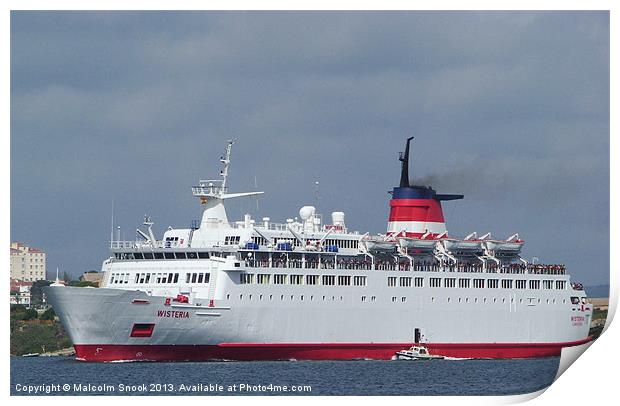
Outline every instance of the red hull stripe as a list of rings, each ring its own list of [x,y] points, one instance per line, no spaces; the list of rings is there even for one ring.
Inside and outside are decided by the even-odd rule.
[[[442,208],[440,202],[432,199],[392,199],[390,202],[390,210],[389,221],[411,221],[434,222],[444,223],[444,218]]]
[[[357,343],[325,344],[288,343],[280,344],[238,343],[225,343],[217,345],[116,345],[112,344],[92,345],[75,345],[77,359],[89,361],[149,360],[154,361],[200,361],[224,359],[231,360],[285,360],[289,359],[308,360],[390,359],[400,350],[408,348],[412,343],[361,344]],[[507,343],[467,344],[429,343],[425,344],[431,354],[438,354],[449,357],[470,358],[526,358],[559,356],[562,348],[584,344],[591,339],[580,340],[580,341],[560,343]]]

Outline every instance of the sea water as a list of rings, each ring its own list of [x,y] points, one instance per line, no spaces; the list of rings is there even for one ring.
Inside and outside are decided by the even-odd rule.
[[[548,387],[553,381],[559,366],[559,357],[535,359],[484,360],[379,361],[308,361],[198,362],[150,362],[92,363],[77,361],[72,357],[11,357],[11,395],[391,395],[509,395],[530,393]]]

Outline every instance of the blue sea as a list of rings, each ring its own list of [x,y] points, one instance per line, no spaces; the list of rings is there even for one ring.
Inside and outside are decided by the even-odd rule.
[[[559,357],[536,359],[487,360],[380,361],[349,361],[195,362],[157,363],[153,362],[91,363],[77,361],[70,357],[11,357],[11,395],[390,395],[510,395],[530,393],[548,387],[553,381],[559,366]]]

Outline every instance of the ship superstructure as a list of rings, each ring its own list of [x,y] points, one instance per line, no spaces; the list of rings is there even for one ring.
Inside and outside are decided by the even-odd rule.
[[[265,217],[257,221],[246,214],[243,220],[229,223],[224,205],[227,199],[257,195],[263,192],[228,193],[227,179],[233,141],[229,142],[222,158],[221,180],[201,180],[191,191],[204,207],[200,224],[186,229],[168,229],[161,240],[155,239],[150,218],[145,216],[146,231],[137,230],[138,240],[110,242],[112,256],[103,263],[104,281],[100,289],[53,286],[47,289],[49,299],[74,343],[78,358],[91,361],[136,360],[287,359],[343,359],[366,358],[389,359],[398,351],[422,342],[431,352],[453,357],[511,358],[559,355],[561,348],[587,342],[592,309],[580,284],[571,283],[563,265],[531,264],[519,255],[524,242],[517,234],[505,239],[494,239],[490,233],[456,238],[447,233],[441,202],[460,199],[464,196],[440,194],[428,186],[411,185],[409,175],[410,138],[402,155],[401,184],[393,189],[387,233],[373,236],[347,229],[344,212],[334,211],[328,225],[312,206],[302,206],[297,217],[278,224]]]

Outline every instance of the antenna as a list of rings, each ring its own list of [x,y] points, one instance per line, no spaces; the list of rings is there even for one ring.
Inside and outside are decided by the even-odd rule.
[[[225,191],[228,173],[228,169],[230,162],[231,152],[232,146],[236,141],[236,139],[230,139],[226,147],[226,154],[224,159],[224,157],[220,158],[220,162],[224,163],[224,167],[220,173],[223,179],[222,182],[222,189],[223,193]]]
[[[315,196],[316,206],[318,209],[320,198],[321,198],[320,193],[320,183],[318,180],[314,182],[315,186]]]
[[[114,199],[112,199],[111,221],[110,248],[113,248],[114,236]]]
[[[254,186],[255,192],[258,188],[258,186],[256,172],[254,175]],[[259,202],[258,195],[255,200],[256,200],[256,212],[258,215],[259,209]]]

